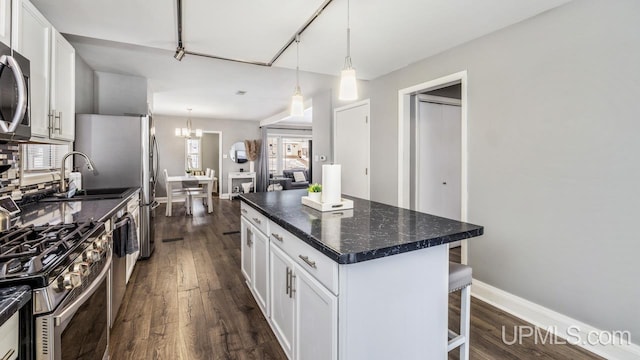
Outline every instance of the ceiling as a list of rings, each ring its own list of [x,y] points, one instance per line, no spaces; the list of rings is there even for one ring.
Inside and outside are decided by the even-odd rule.
[[[261,120],[286,109],[295,85],[295,46],[289,47],[271,68],[187,55],[180,63],[173,58],[177,43],[176,0],[107,0],[97,1],[75,0],[32,0],[59,31],[67,35],[81,57],[94,69],[147,77],[154,94],[154,113],[169,115],[186,115],[186,108],[193,107],[194,116],[246,120]],[[561,5],[570,0],[394,0],[351,0],[351,28],[353,64],[360,79],[369,80]],[[268,63],[322,4],[325,0],[283,0],[229,1],[183,0],[183,43],[187,50],[223,57]],[[300,51],[301,87],[305,97],[335,87],[346,53],[346,0],[333,0],[301,36]],[[238,89],[248,91],[244,96],[234,95]]]

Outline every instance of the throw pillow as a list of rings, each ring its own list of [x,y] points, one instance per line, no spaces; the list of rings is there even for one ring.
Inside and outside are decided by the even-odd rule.
[[[307,181],[305,176],[303,172],[299,171],[295,171],[297,172],[293,172],[294,180],[296,182],[302,182]]]

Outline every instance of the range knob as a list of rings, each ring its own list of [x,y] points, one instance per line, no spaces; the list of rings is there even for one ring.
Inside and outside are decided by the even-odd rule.
[[[87,276],[90,273],[89,268],[89,264],[86,262],[79,262],[72,265],[70,270],[81,275],[83,277]]]
[[[69,272],[63,275],[61,288],[62,287],[67,290],[71,290],[81,285],[81,276],[79,273],[75,272]]]
[[[108,239],[105,237],[100,237],[100,238],[95,240],[93,244],[93,247],[101,252],[103,252],[107,250],[108,248]]]
[[[100,260],[100,252],[97,250],[92,249],[85,251],[83,255],[83,259],[88,263],[90,264],[96,262]]]

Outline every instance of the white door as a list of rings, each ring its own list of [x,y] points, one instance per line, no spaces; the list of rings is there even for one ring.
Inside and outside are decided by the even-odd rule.
[[[337,360],[338,323],[337,304],[337,297],[329,291],[304,270],[296,268],[295,294],[296,302],[296,334],[295,359],[314,360]]]
[[[75,50],[69,42],[58,32],[54,30],[52,40],[51,85],[50,108],[54,115],[52,130],[49,136],[54,139],[73,141],[75,134]]]
[[[334,110],[334,163],[341,165],[342,172],[341,179],[341,189],[343,194],[365,199],[370,199],[369,180],[369,156],[370,152],[369,127],[369,118],[370,110],[368,101],[358,105],[339,108]]]
[[[254,228],[253,233],[253,256],[253,288],[257,302],[267,316],[269,316],[268,298],[269,282],[269,239],[262,233],[258,230]]]
[[[252,230],[251,225],[248,220],[241,216],[241,271],[245,278],[248,284],[251,285],[252,281],[252,268],[253,264],[252,260],[253,244],[253,234]]]
[[[270,245],[270,255],[271,305],[271,318],[274,331],[282,347],[289,359],[293,357],[295,301],[292,292],[292,281],[294,265],[287,255],[275,245]]]
[[[430,102],[420,100],[417,104],[418,114],[416,124],[416,210],[423,212],[453,219],[460,220],[461,212],[461,107],[457,105]]]

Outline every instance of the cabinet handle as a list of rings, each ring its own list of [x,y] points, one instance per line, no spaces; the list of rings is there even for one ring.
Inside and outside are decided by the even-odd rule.
[[[316,262],[311,260],[310,260],[308,256],[299,255],[300,260],[301,259],[307,264],[311,267],[313,268],[317,268],[316,266]]]
[[[290,292],[290,285],[291,287],[290,278],[290,271],[288,267],[286,269],[286,287],[285,292],[288,296]]]
[[[56,117],[58,120],[58,126],[59,134],[62,134],[62,112],[60,111]]]
[[[277,240],[281,242],[283,242],[283,238],[282,236],[275,233],[272,233],[272,236]]]
[[[290,292],[289,291],[290,298],[292,298],[294,297],[295,290],[296,292],[294,285],[296,276],[293,273],[293,271],[291,271]]]
[[[2,360],[7,360],[11,358],[15,352],[15,349],[10,349],[2,358]]]
[[[242,210],[241,208],[241,212],[244,214],[247,214],[248,211],[247,210],[243,208]]]
[[[261,220],[259,218],[255,218],[254,216],[253,220],[258,224],[261,224]]]
[[[55,119],[59,119],[59,116],[56,116],[55,113],[55,109],[51,109],[53,110],[50,110],[49,115],[48,114],[50,125],[50,129],[55,132],[56,131],[60,131],[60,127],[56,127],[55,124],[56,124]]]
[[[247,246],[250,247],[252,246],[252,243],[251,238],[248,234],[247,237]]]

